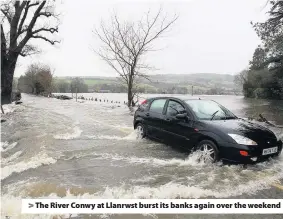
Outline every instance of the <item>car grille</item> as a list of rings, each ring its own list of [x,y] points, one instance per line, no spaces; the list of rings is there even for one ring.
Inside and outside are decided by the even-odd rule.
[[[258,145],[262,147],[263,148],[267,148],[275,146],[277,146],[278,142],[277,143],[277,139],[271,138],[263,138],[265,139],[260,139],[257,141]]]

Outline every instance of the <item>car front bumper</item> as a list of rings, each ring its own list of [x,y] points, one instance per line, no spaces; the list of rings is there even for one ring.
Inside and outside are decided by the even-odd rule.
[[[221,147],[220,151],[220,155],[222,159],[238,163],[245,163],[243,164],[255,163],[264,161],[270,158],[271,157],[277,156],[281,153],[282,149],[282,142],[280,139],[276,144],[265,146],[267,145],[257,145],[253,146],[236,144],[232,143],[226,143],[226,142],[219,145]],[[269,154],[267,155],[263,155],[263,150],[268,148],[272,148],[273,147],[278,147],[278,149],[277,153]],[[240,153],[244,153],[240,151],[246,151],[245,156]]]

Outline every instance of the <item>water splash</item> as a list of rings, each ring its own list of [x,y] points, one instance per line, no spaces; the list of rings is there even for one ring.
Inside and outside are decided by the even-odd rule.
[[[1,142],[1,152],[5,152],[14,148],[17,144],[17,142],[10,143],[10,144],[7,142]]]
[[[22,151],[17,151],[17,152],[8,157],[4,158],[1,158],[1,164],[4,165],[13,161],[19,157],[22,153]]]
[[[104,140],[114,140],[123,141],[121,140],[136,141],[140,140],[142,139],[137,139],[137,134],[135,130],[133,131],[128,135],[123,137],[114,135],[87,135],[86,137],[91,139]]]
[[[72,131],[68,133],[54,135],[53,137],[56,139],[61,140],[65,140],[74,139],[80,137],[80,136],[82,132],[82,130],[80,128],[76,126],[77,127],[74,127]]]
[[[94,159],[110,160],[115,161],[120,161],[132,164],[143,165],[158,166],[156,167],[167,166],[191,166],[198,167],[200,168],[204,166],[211,165],[211,164],[206,163],[203,161],[199,161],[199,152],[198,151],[191,153],[186,159],[174,158],[164,159],[153,157],[139,157],[131,155],[120,155],[116,153],[100,153],[96,152],[86,153],[82,152],[72,156],[71,158],[67,158],[66,160],[74,159],[78,159],[83,157],[90,156]],[[111,135],[111,139],[119,140],[123,140],[128,137],[127,135],[125,138],[117,137],[117,139],[112,136]],[[220,162],[213,164],[213,165],[217,166],[222,165],[222,162]],[[131,140],[132,140],[130,136],[129,138]]]
[[[6,104],[2,106],[5,113],[6,114],[7,114],[11,113],[15,111],[17,105],[13,104]]]
[[[57,160],[51,157],[49,157],[46,153],[42,153],[30,158],[29,160],[25,160],[17,163],[16,164],[8,165],[2,168],[1,169],[1,178],[2,180],[8,177],[13,173],[19,173],[25,171],[29,169],[34,169],[40,166],[45,165],[52,164],[56,162]]]

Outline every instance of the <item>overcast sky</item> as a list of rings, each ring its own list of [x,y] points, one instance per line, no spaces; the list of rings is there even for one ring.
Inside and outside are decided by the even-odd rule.
[[[124,19],[137,20],[150,9],[153,15],[162,4],[163,11],[170,17],[177,13],[180,17],[175,24],[165,36],[156,43],[156,48],[161,50],[148,54],[147,60],[160,70],[152,73],[175,74],[204,73],[226,73],[233,74],[238,72],[247,67],[254,50],[260,42],[250,23],[252,21],[257,21],[265,18],[265,11],[264,7],[267,0],[199,0],[177,1],[152,1],[82,0],[78,1],[72,0],[63,0],[58,9],[62,14],[59,36],[61,40],[61,44],[54,47],[44,42],[38,43],[43,52],[39,55],[26,58],[20,58],[16,71],[16,76],[23,74],[29,64],[33,62],[40,62],[49,64],[54,68],[56,76],[116,76],[116,73],[103,62],[90,48],[100,46],[98,39],[95,38],[92,33],[93,28],[99,24],[102,19],[106,21],[114,10]]]

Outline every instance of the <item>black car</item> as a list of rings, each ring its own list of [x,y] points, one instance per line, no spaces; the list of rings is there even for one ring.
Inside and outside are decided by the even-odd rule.
[[[217,161],[221,159],[241,163],[252,163],[265,160],[270,157],[278,156],[282,149],[282,141],[276,138],[275,134],[268,129],[262,126],[243,119],[239,118],[227,109],[216,102],[211,100],[201,99],[183,99],[168,97],[159,97],[157,98],[151,98],[144,101],[139,106],[135,113],[134,120],[134,127],[141,138],[147,136],[147,137],[154,138],[169,144],[180,146],[190,151],[194,150],[198,150],[202,159],[213,162]]]

